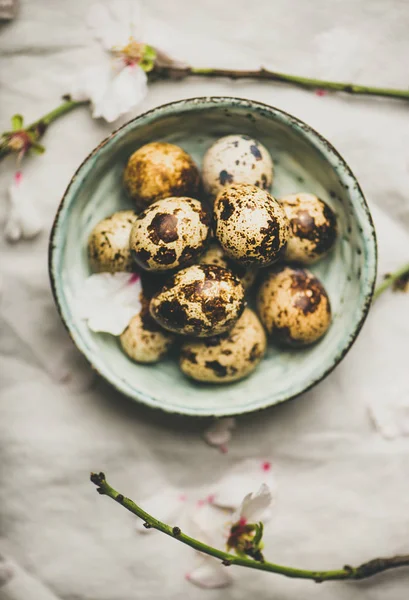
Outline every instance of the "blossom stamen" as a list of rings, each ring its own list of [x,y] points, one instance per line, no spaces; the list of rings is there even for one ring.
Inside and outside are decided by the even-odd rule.
[[[137,42],[133,36],[130,36],[128,43],[125,46],[117,48],[115,46],[113,49],[113,53],[124,61],[127,66],[139,65],[142,60],[145,53],[146,44]]]

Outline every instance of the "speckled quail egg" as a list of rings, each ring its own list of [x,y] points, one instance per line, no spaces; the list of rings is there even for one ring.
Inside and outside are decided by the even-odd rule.
[[[124,171],[123,179],[125,188],[130,196],[136,203],[137,207],[141,210],[156,200],[172,196],[197,196],[199,189],[200,179],[199,172],[191,156],[178,146],[172,144],[160,142],[153,142],[143,146],[131,155]]]
[[[265,354],[266,346],[266,334],[256,314],[246,307],[242,315],[230,331],[217,337],[208,338],[204,340],[189,340],[182,345],[180,359],[180,367],[184,374],[198,381],[216,383],[227,383],[242,379],[253,372]]]
[[[328,329],[331,322],[331,311],[329,298],[321,282],[308,270],[286,266],[282,266],[269,271],[259,289],[257,300],[257,307],[260,318],[269,335],[279,343],[291,346],[303,346],[313,343],[323,336]]]
[[[89,236],[88,245],[88,253],[91,268],[93,272],[109,272],[132,271],[133,263],[129,247],[129,241],[131,229],[137,215],[133,210],[124,210],[115,213],[99,222],[94,228]]]
[[[153,296],[150,305],[150,312],[154,319],[164,328],[179,334],[206,337],[218,335],[232,328],[244,309],[244,289],[239,279],[230,271],[221,267],[212,265],[193,265],[178,272],[169,279],[162,290]]]
[[[134,361],[140,363],[153,363],[157,362],[166,355],[175,340],[175,336],[168,331],[161,328],[158,324],[151,316],[149,310],[149,302],[146,298],[142,298],[142,311],[133,317],[125,331],[120,335],[120,343],[125,353]]]
[[[210,218],[199,201],[191,198],[183,197],[170,197],[153,203],[136,217],[130,236],[130,245],[132,257],[139,266],[147,270],[158,271],[169,270],[183,266],[193,261],[204,251],[210,231]]]
[[[315,195],[307,193],[300,193],[283,197],[280,202],[290,222],[290,236],[285,251],[285,259],[291,262],[298,262],[304,264],[314,263],[328,253],[333,246],[337,236],[337,224],[335,215],[332,209]]]
[[[228,257],[245,266],[255,265],[266,266],[276,261],[281,250],[287,242],[289,234],[289,223],[284,211],[278,202],[267,192],[255,186],[246,184],[233,184],[221,192],[216,199],[214,206],[215,234],[225,253]]]
[[[201,256],[199,260],[199,264],[208,264],[218,266],[225,268],[229,268],[228,260],[223,250],[219,244],[215,239],[212,239],[209,244],[207,249],[205,251]]]
[[[203,183],[207,194],[213,198],[225,187],[233,183],[247,183],[269,190],[273,179],[273,163],[269,152],[261,143],[247,135],[228,135],[218,140],[209,148],[204,157],[202,171]]]
[[[210,243],[208,248],[199,258],[199,264],[209,264],[223,267],[231,270],[240,280],[245,290],[247,290],[254,284],[258,271],[255,267],[249,268],[244,267],[227,258],[223,250],[217,241],[213,239]]]

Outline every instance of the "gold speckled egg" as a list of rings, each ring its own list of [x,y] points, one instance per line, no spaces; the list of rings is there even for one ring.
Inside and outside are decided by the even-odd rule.
[[[254,284],[258,271],[256,267],[247,268],[227,258],[223,250],[217,241],[213,239],[210,243],[208,248],[199,258],[199,264],[209,264],[223,267],[231,270],[240,280],[245,290],[247,290]]]
[[[125,353],[134,361],[140,363],[153,363],[157,362],[166,355],[175,340],[175,336],[168,331],[162,329],[149,313],[149,302],[145,297],[142,301],[142,310],[132,318],[127,328],[120,336],[120,343]]]
[[[234,184],[221,192],[216,199],[214,206],[215,234],[226,255],[230,258],[245,266],[266,266],[276,261],[289,236],[289,223],[284,211],[278,202],[264,190],[248,184]]]
[[[266,190],[270,189],[273,178],[273,162],[267,149],[258,141],[247,135],[233,134],[219,139],[209,148],[204,157],[202,172],[204,187],[207,194],[213,198],[224,188],[233,183],[242,183],[251,184]]]
[[[180,147],[172,144],[161,142],[153,142],[143,146],[131,155],[124,171],[123,179],[125,188],[132,199],[136,202],[137,208],[141,210],[156,200],[172,196],[197,196],[199,190],[200,178],[198,170],[192,158]]]
[[[259,289],[257,300],[258,313],[262,322],[271,338],[282,344],[292,346],[301,346],[311,344],[323,336],[329,328],[331,321],[331,310],[329,298],[321,282],[308,270],[286,266],[280,266],[268,272]]]
[[[194,260],[204,251],[210,231],[210,218],[199,201],[191,198],[183,197],[171,197],[155,202],[137,216],[131,231],[130,240],[131,254],[136,263],[144,269],[154,271],[162,271],[174,269],[188,264]]]
[[[200,337],[206,337],[218,335],[232,328],[244,309],[244,290],[239,279],[229,270],[213,265],[194,265],[179,271],[168,280],[163,289],[154,295],[150,304],[150,312],[154,319],[164,328],[179,334]]]
[[[256,314],[246,307],[242,315],[230,331],[220,336],[201,340],[189,340],[184,343],[181,349],[180,360],[180,367],[184,374],[198,381],[216,383],[227,383],[242,379],[253,372],[265,354],[266,346],[266,334]]]
[[[93,272],[111,272],[132,271],[133,263],[129,247],[129,241],[131,229],[136,217],[136,213],[131,210],[124,210],[115,213],[99,222],[94,228],[89,236],[88,245],[88,253],[91,268]]]
[[[285,251],[285,260],[307,264],[314,263],[329,252],[335,243],[337,235],[337,224],[335,215],[332,209],[315,195],[307,193],[300,193],[283,197],[280,202],[290,222],[290,236]]]

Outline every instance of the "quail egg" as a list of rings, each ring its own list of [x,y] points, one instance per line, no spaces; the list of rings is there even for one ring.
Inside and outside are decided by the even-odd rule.
[[[190,335],[200,337],[207,337],[221,334],[231,328],[244,310],[244,289],[239,279],[230,271],[221,267],[212,265],[193,265],[178,272],[169,279],[161,291],[154,295],[150,304],[150,312],[154,319],[165,329],[184,335]]]
[[[89,236],[88,245],[88,254],[91,268],[93,272],[109,272],[132,271],[133,263],[129,247],[129,239],[132,226],[136,218],[136,213],[131,210],[124,210],[115,213],[99,222],[94,228]]]
[[[291,262],[298,262],[304,264],[314,263],[328,253],[335,243],[337,232],[337,224],[335,215],[332,209],[315,195],[307,193],[300,193],[283,197],[280,202],[290,222],[290,236],[285,251],[285,259]]]
[[[204,156],[202,173],[203,181],[206,193],[213,198],[224,188],[233,183],[243,183],[255,185],[269,191],[273,178],[273,163],[269,152],[261,143],[247,135],[228,135],[216,141],[209,149]]]
[[[233,184],[221,192],[216,199],[214,206],[215,234],[225,253],[228,257],[245,266],[255,265],[266,266],[273,263],[288,240],[289,234],[289,225],[288,220],[282,207],[268,192],[249,184]]]
[[[242,379],[250,374],[257,366],[265,354],[266,346],[266,334],[256,314],[247,307],[242,315],[230,331],[219,336],[200,340],[190,340],[184,343],[181,349],[180,362],[180,367],[184,374],[197,381],[217,383],[227,383]]]
[[[193,261],[204,251],[210,231],[210,218],[199,201],[191,198],[183,197],[170,197],[153,203],[136,217],[130,236],[130,245],[132,257],[139,266],[146,270],[157,271],[169,270],[183,266]]]
[[[321,282],[308,270],[286,266],[281,266],[270,271],[266,276],[258,291],[257,304],[259,316],[269,335],[278,342],[290,346],[303,346],[313,343],[323,336],[330,326],[331,320],[331,311],[329,298]]]
[[[242,266],[227,258],[223,250],[216,240],[211,240],[209,247],[204,252],[199,259],[199,264],[210,264],[223,267],[231,270],[240,280],[245,290],[247,290],[254,284],[257,274],[257,268],[247,268]]]
[[[175,340],[175,336],[169,332],[162,329],[149,313],[149,302],[146,298],[142,298],[142,310],[132,318],[127,328],[120,336],[120,343],[125,353],[134,361],[140,363],[153,363],[157,362],[166,355]]]
[[[228,261],[227,257],[225,255],[223,250],[216,240],[212,239],[208,247],[205,251],[201,256],[199,260],[199,264],[208,264],[218,266],[225,268],[229,268]]]
[[[198,170],[190,155],[181,148],[172,144],[160,142],[153,142],[143,146],[133,153],[129,159],[124,172],[123,179],[125,188],[132,199],[136,202],[137,208],[141,210],[156,200],[172,196],[197,196],[199,190],[200,178]]]

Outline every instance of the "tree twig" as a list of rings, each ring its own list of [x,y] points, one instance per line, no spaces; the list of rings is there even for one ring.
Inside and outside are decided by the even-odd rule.
[[[166,65],[164,66],[156,66],[149,74],[150,80],[178,80],[196,76],[210,78],[227,78],[235,80],[240,79],[253,79],[291,84],[308,89],[316,89],[343,92],[348,94],[363,95],[386,97],[405,100],[409,100],[409,89],[405,90],[372,86],[365,86],[352,83],[330,81],[293,75],[261,68],[256,70],[243,70],[187,67],[180,67],[173,65]]]
[[[373,302],[387,289],[391,286],[399,282],[399,280],[409,277],[409,263],[407,263],[401,267],[394,272],[388,275],[385,279],[376,289],[373,296]]]
[[[23,128],[23,131],[31,133],[33,136],[33,142],[38,142],[42,137],[51,123],[67,113],[75,109],[75,108],[89,104],[89,101],[75,101],[68,98],[56,108],[47,113],[42,117]],[[8,132],[4,132],[0,143],[0,160],[8,155],[13,151],[12,147],[8,144]]]
[[[409,555],[397,556],[389,558],[378,558],[354,567],[346,565],[342,569],[321,571],[317,570],[307,570],[284,566],[266,561],[260,562],[251,559],[237,556],[212,547],[183,533],[178,526],[171,526],[160,521],[145,511],[130,499],[119,493],[107,483],[104,473],[91,473],[91,480],[97,487],[97,491],[102,495],[108,496],[120,504],[129,511],[144,521],[145,527],[155,529],[198,551],[218,559],[226,566],[235,565],[278,574],[292,578],[308,579],[320,583],[325,581],[344,580],[358,580],[367,578],[390,569],[401,567],[409,567]]]

